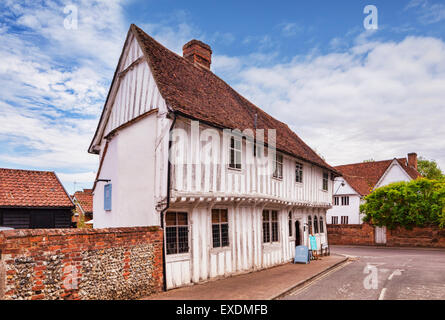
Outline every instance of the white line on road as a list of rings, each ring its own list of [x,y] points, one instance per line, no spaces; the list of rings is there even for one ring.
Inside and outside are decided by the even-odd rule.
[[[384,300],[384,297],[387,289],[385,288],[383,288],[378,299],[379,300]]]

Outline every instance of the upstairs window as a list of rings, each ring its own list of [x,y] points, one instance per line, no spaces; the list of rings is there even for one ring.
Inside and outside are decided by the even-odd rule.
[[[341,198],[337,196],[335,197],[334,198],[334,206],[338,206],[339,204],[339,198]]]
[[[185,212],[167,212],[165,217],[166,223],[165,233],[166,235],[166,248],[167,254],[175,254],[186,253],[189,251],[188,240],[188,214]]]
[[[279,241],[278,230],[278,211],[264,210],[263,213],[263,243],[268,243],[277,242]]]
[[[349,196],[344,196],[341,198],[342,206],[349,206]]]
[[[278,179],[282,179],[283,177],[283,156],[281,155],[276,153],[274,161],[274,170],[273,177]]]
[[[107,184],[105,185],[104,186],[104,210],[107,211],[111,211],[112,207],[112,184]]]
[[[241,157],[242,147],[241,138],[232,136],[231,138],[230,147],[230,160],[229,167],[235,169],[241,169]]]
[[[338,224],[338,216],[332,216],[331,220],[331,224]]]
[[[322,187],[324,191],[328,191],[328,186],[329,174],[327,172],[323,172],[323,176]]]
[[[296,182],[298,183],[302,183],[303,181],[303,166],[302,164],[297,162],[296,165]]]
[[[213,248],[226,247],[230,246],[229,245],[228,222],[228,214],[227,209],[212,209],[212,228]]]

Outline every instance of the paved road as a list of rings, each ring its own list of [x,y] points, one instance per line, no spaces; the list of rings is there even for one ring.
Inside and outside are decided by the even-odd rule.
[[[445,300],[445,250],[409,249],[362,247],[346,247],[334,246],[330,252],[354,257],[347,264],[333,270],[303,287],[299,288],[282,298],[288,300],[348,300],[352,299],[359,300],[389,300],[404,299],[427,300],[436,299]]]

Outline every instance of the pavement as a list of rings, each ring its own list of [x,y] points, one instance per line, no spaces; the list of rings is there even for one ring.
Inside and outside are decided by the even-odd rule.
[[[323,257],[308,264],[296,264],[290,263],[259,271],[233,276],[218,280],[213,280],[203,283],[171,290],[145,298],[145,300],[269,300],[276,299],[282,296],[329,271],[338,268],[349,260],[344,256],[330,253],[332,255]]]
[[[337,246],[331,246],[331,253],[341,254],[349,257],[349,261],[340,268],[330,271],[280,297],[284,300],[410,300],[445,300],[445,249],[437,249],[370,247]]]

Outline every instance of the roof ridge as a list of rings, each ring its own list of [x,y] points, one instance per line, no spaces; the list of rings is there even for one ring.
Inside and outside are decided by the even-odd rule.
[[[371,161],[359,162],[355,163],[345,164],[341,165],[333,166],[335,168],[344,166],[361,165],[366,165],[374,163],[380,163],[389,161],[391,162],[395,160],[398,160],[398,158],[394,158],[392,159],[383,160]]]
[[[55,173],[55,171],[44,170],[30,169],[23,169],[7,168],[0,168],[0,170],[18,171],[30,172],[43,173]]]

